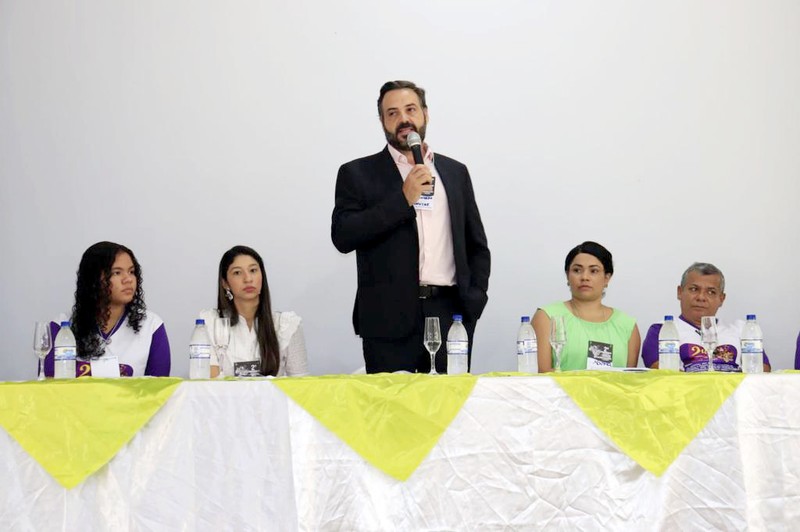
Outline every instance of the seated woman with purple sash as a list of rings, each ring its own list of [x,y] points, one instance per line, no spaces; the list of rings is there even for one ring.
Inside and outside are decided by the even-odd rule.
[[[171,363],[169,342],[163,321],[155,314],[146,310],[142,285],[141,267],[130,249],[122,245],[110,242],[100,242],[88,248],[82,256],[78,270],[74,304],[70,320],[77,346],[76,377],[91,376],[95,367],[94,376],[169,376]],[[52,378],[54,370],[53,350],[45,358],[45,375]],[[51,329],[54,340],[59,329],[59,323],[51,322]]]

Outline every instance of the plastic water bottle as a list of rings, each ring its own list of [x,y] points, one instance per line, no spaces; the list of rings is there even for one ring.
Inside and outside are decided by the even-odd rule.
[[[71,329],[69,321],[62,321],[60,325],[60,329],[56,336],[54,344],[54,378],[59,379],[72,379],[76,378],[76,358],[77,354],[76,341],[75,337]]]
[[[763,334],[756,320],[756,314],[747,315],[747,320],[741,334],[741,368],[744,373],[763,373]]]
[[[659,369],[676,371],[680,371],[680,359],[679,348],[680,344],[678,331],[671,315],[664,316],[664,322],[659,333],[658,340],[658,355]]]
[[[195,328],[190,341],[189,351],[190,353],[190,379],[210,379],[210,363],[211,345],[209,336],[203,319],[197,319]]]
[[[522,316],[517,338],[517,350],[518,372],[529,373],[538,373],[538,346],[534,330],[530,322],[530,316]]]
[[[451,375],[458,374],[463,374],[468,372],[468,355],[469,341],[467,331],[463,324],[461,315],[454,315],[452,324],[448,332],[446,345],[447,357],[447,373]]]

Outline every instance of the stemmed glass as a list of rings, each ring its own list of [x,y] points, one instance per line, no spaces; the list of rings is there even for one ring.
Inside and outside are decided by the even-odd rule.
[[[561,357],[562,351],[567,341],[565,324],[564,320],[564,316],[551,316],[550,339],[550,344],[554,353],[554,370],[558,372],[561,371]]]
[[[220,374],[223,374],[224,363],[230,340],[230,319],[227,317],[221,317],[214,320],[213,329],[215,347],[220,367]]]
[[[716,319],[714,316],[703,316],[701,319],[701,340],[705,346],[708,357],[708,371],[715,371],[713,366],[714,354],[715,349],[718,343],[718,335]]]
[[[33,342],[33,349],[39,360],[39,371],[37,380],[41,381],[45,379],[44,363],[46,356],[52,348],[52,340],[50,326],[48,322],[37,322],[35,324],[35,328]]]
[[[431,366],[430,375],[438,375],[435,366],[435,356],[440,347],[442,342],[441,337],[440,325],[438,317],[425,317],[424,344],[431,357]]]

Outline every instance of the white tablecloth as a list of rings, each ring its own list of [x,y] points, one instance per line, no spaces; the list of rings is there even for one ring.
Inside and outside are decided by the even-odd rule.
[[[793,530],[800,526],[800,375],[749,375],[708,424],[660,478],[648,472],[616,448],[552,379],[540,377],[480,378],[468,400],[432,451],[407,481],[401,483],[373,467],[268,381],[184,382],[151,421],[105,466],[71,491],[60,486],[0,428],[0,530],[602,530]]]

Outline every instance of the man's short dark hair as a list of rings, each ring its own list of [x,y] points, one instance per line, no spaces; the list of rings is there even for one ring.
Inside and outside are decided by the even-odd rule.
[[[409,89],[415,92],[418,97],[420,104],[423,109],[427,109],[425,94],[425,90],[411,81],[399,80],[385,82],[380,90],[379,97],[377,103],[379,116],[382,120],[383,117],[382,102],[386,93],[393,90],[404,89]]]

